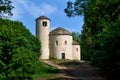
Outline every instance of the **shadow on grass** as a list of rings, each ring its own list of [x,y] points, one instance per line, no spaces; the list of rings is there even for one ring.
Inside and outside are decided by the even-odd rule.
[[[100,75],[98,70],[97,70],[91,66],[90,67],[90,63],[88,62],[73,61],[70,61],[66,62],[62,62],[58,64],[61,65],[67,66],[67,69],[61,69],[66,72],[65,76],[62,77],[62,76],[51,79],[48,80],[104,80],[104,78]]]
[[[81,79],[77,79],[65,78],[59,77],[61,78],[51,79],[48,80],[83,80]]]
[[[65,76],[55,77],[57,78],[49,79],[50,80],[103,80],[105,79],[101,76],[100,76],[98,72],[95,71],[97,70],[90,69],[84,68],[86,69],[82,68],[79,68],[81,69],[75,68],[77,69],[66,69],[68,70],[64,69],[63,70],[68,74],[66,75],[65,73]],[[66,76],[67,76],[67,77],[66,78]]]
[[[87,61],[83,62],[77,61],[61,61],[63,62],[59,63],[59,65],[69,66],[73,65],[71,66],[79,66],[89,64],[91,63]]]

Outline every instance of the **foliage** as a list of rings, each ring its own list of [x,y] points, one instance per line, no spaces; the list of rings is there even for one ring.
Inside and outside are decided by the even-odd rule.
[[[84,22],[83,29],[81,37],[82,54],[86,54],[85,59],[88,58],[92,61],[92,63],[100,69],[107,75],[109,79],[107,80],[116,80],[120,79],[119,75],[117,74],[120,74],[119,70],[120,64],[119,66],[120,62],[119,56],[120,56],[119,50],[120,48],[118,45],[120,44],[119,42],[120,36],[120,28],[119,30],[120,24],[119,25],[120,19],[120,4],[119,6],[120,0],[115,0],[117,1],[111,0],[76,0],[74,3],[69,1],[67,4],[67,9],[66,7],[65,11],[69,17],[75,16],[78,15],[84,15]]]
[[[9,0],[0,0],[0,18],[2,18],[8,15],[8,16],[12,16],[13,15],[12,12],[11,12],[14,7],[10,4],[13,3]]]
[[[76,0],[74,3],[70,1],[67,2],[67,8],[63,11],[65,11],[65,14],[66,12],[68,17],[72,17],[76,15],[84,15],[84,12],[89,0]]]
[[[35,72],[35,68],[37,68],[36,64],[38,63],[38,58],[40,55],[40,45],[39,40],[30,33],[21,22],[15,21],[6,20],[4,19],[0,19],[0,25],[1,23],[0,28],[0,80],[17,80],[21,79],[24,80],[28,80],[32,79],[32,76]]]
[[[119,43],[120,39],[120,28],[117,26],[120,26],[120,19],[119,19],[114,22],[104,24],[107,26],[103,31],[102,33],[98,35],[98,39],[94,42],[93,49],[92,64],[93,64],[98,67],[109,77],[108,80],[119,80],[120,78],[119,73],[120,75],[120,57],[119,59],[120,55],[120,45],[119,47],[120,41]]]
[[[72,32],[73,41],[74,39],[75,41],[80,43],[81,35],[79,32]]]

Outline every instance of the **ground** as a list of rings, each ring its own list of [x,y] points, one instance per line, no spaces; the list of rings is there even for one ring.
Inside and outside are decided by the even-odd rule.
[[[57,73],[55,77],[50,79],[40,78],[37,80],[105,80],[100,74],[98,70],[90,65],[90,62],[82,61],[64,61],[56,60],[58,61],[54,60],[43,60],[43,62],[54,67],[58,68],[59,69],[59,73],[58,74]]]

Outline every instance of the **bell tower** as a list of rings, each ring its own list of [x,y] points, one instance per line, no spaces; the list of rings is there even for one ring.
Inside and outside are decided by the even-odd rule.
[[[41,43],[41,54],[40,59],[49,59],[49,40],[50,26],[50,19],[45,16],[41,16],[37,18],[36,21],[36,36],[40,39]]]

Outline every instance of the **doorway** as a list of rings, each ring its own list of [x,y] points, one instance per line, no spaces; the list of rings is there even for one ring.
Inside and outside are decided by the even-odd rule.
[[[62,59],[65,59],[65,53],[62,53]]]

